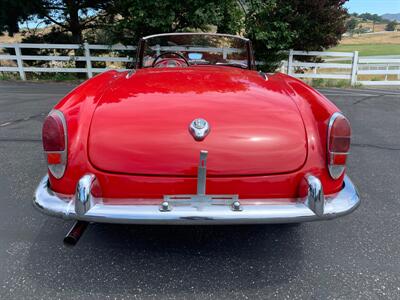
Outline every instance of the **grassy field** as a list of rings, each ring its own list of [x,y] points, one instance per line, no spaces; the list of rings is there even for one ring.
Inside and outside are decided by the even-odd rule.
[[[330,51],[339,52],[348,52],[359,51],[361,56],[368,56],[391,55],[400,55],[400,44],[342,44],[338,46],[331,49],[330,50]]]
[[[375,33],[356,35],[350,36],[346,36],[341,40],[340,44],[346,45],[347,44],[395,44],[399,45],[400,43],[400,31],[396,32],[385,32]]]
[[[359,51],[361,56],[389,55],[400,55],[400,32],[386,32],[383,33],[355,35],[351,37],[344,37],[340,43],[340,45],[329,50],[331,51],[344,52],[348,52]]]

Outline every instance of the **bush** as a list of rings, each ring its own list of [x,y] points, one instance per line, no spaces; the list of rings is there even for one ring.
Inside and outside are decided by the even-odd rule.
[[[0,80],[16,80],[20,79],[19,75],[18,73],[10,72],[0,72]]]
[[[385,28],[386,31],[395,31],[397,26],[397,22],[396,21],[392,21],[388,23]]]
[[[27,73],[27,79],[30,80],[39,80],[60,81],[75,81],[80,79],[76,74],[72,73],[48,73],[42,72],[44,73]]]
[[[313,79],[309,84],[314,87],[319,88],[323,87],[334,88],[347,88],[351,87],[351,84],[349,80],[345,80],[325,79]]]

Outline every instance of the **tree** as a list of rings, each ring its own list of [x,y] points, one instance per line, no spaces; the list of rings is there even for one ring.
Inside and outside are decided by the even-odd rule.
[[[256,58],[263,61],[265,70],[274,70],[280,59],[287,55],[282,53],[282,50],[294,49],[322,51],[336,45],[345,31],[345,21],[348,16],[347,11],[344,7],[346,0],[250,0],[245,2],[248,7],[248,11],[246,19],[246,34],[252,39],[255,50]]]
[[[355,32],[354,31],[357,27],[358,23],[357,19],[353,18],[350,18],[346,23],[346,31],[351,33]]]
[[[364,13],[357,16],[359,17],[366,21],[372,21],[376,23],[385,23],[391,21],[387,19],[386,19],[382,16],[377,15],[377,14]]]
[[[13,0],[0,0],[0,36],[7,30],[9,36],[11,36],[15,33],[19,31],[19,27],[18,23],[28,19],[35,12],[35,8],[37,3],[36,0],[21,0],[17,1]]]
[[[392,21],[388,23],[385,28],[386,31],[395,31],[397,26],[397,22],[396,21]]]
[[[246,29],[246,34],[252,41],[256,59],[257,60],[263,63],[262,69],[267,70],[274,70],[280,62],[285,56],[284,51],[290,49],[299,34],[295,31],[291,30],[291,25],[287,17],[295,11],[293,9],[289,3],[284,3],[280,0],[271,0],[265,1],[257,0],[247,1],[248,12],[247,10],[245,23]]]
[[[83,31],[94,28],[98,28],[102,25],[102,21],[109,13],[113,0],[0,0],[0,30],[7,30],[10,36],[19,31],[18,23],[31,19],[35,17],[37,22],[43,22],[48,25],[55,25],[61,28],[63,32],[71,34],[72,38],[72,42],[79,44],[83,42]]]
[[[213,26],[228,32],[234,33],[238,32],[242,27],[242,13],[235,0],[187,0],[183,1],[169,0],[165,0],[161,1],[157,0],[116,0],[114,4],[115,13],[121,16],[115,21],[115,25],[111,28],[116,41],[121,41],[129,44],[136,43],[140,37],[157,33],[162,33],[186,31],[210,31]]]
[[[244,27],[245,11],[246,11],[242,4],[240,0],[224,0],[219,2],[219,9],[221,16],[220,20],[216,23],[218,33],[238,34],[242,32]]]
[[[361,14],[358,16],[364,20],[371,21],[378,23],[381,23],[385,21],[382,17],[376,14],[364,13],[362,14]]]

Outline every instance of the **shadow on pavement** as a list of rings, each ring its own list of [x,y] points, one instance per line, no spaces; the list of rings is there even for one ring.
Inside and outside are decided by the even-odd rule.
[[[162,291],[176,295],[177,291],[203,293],[222,293],[230,291],[263,288],[288,282],[294,274],[299,274],[303,259],[302,242],[302,225],[200,226],[139,226],[92,224],[77,245],[72,248],[62,245],[63,233],[59,232],[59,245],[54,245],[54,218],[46,221],[30,250],[26,267],[31,279],[47,289],[59,289],[59,284],[63,283],[63,289],[73,289],[77,286],[82,286],[82,281],[91,290],[96,290],[101,293],[118,293],[122,291],[137,291],[144,295]],[[58,257],[56,261],[49,257]]]

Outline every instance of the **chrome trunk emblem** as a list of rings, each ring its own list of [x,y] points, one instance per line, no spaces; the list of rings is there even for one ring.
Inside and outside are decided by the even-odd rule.
[[[204,140],[204,139],[208,134],[210,130],[210,127],[207,121],[201,118],[196,118],[198,119],[193,120],[190,125],[189,128],[190,133],[191,133],[195,140],[200,141]]]

